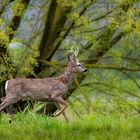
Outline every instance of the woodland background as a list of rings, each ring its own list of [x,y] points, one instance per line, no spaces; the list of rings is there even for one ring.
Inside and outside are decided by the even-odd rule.
[[[133,115],[140,114],[140,4],[139,0],[59,0],[0,0],[0,97],[5,96],[4,87],[7,80],[12,78],[21,77],[36,78],[56,76],[62,73],[64,68],[68,64],[67,55],[71,47],[71,46],[79,48],[79,60],[88,68],[88,72],[85,74],[80,74],[75,80],[69,91],[70,95],[65,95],[69,102],[67,113],[72,112],[72,114],[81,118],[86,114],[93,114],[97,113],[107,115],[116,114],[120,116],[127,115]],[[38,112],[43,113],[44,103],[39,103],[35,101],[20,102],[15,105],[15,112],[20,111],[26,111],[30,110],[34,112]],[[45,114],[52,114],[56,109],[53,104],[47,103]]]

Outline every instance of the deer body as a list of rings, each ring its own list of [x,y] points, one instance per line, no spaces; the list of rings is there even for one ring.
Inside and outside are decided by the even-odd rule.
[[[45,78],[39,79],[21,78],[17,78],[15,79],[14,79],[7,81],[7,88],[6,90],[7,96],[12,96],[12,94],[14,94],[18,97],[22,99],[25,98],[31,98],[36,100],[45,101],[52,101],[52,97],[55,96],[63,96],[67,91],[68,90],[64,83],[60,82],[58,78]],[[14,91],[13,89],[14,86]]]
[[[38,79],[23,78],[19,78],[13,79],[7,81],[5,87],[6,92],[6,96],[5,98],[0,105],[0,112],[7,107],[17,102],[22,99],[30,98],[36,100],[48,102],[55,102],[57,106],[60,111],[55,114],[54,116],[57,116],[61,114],[62,113],[67,122],[68,120],[64,111],[65,110],[67,106],[67,102],[63,99],[63,96],[68,92],[68,88],[70,84],[71,84],[74,77],[78,72],[85,72],[87,69],[79,63],[75,54],[71,54],[70,56],[69,54],[69,64],[67,68],[65,70],[63,74],[58,77],[54,77]]]

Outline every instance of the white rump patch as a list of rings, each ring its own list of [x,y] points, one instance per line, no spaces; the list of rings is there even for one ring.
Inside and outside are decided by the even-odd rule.
[[[7,90],[8,85],[8,81],[6,81],[5,86],[5,90]]]

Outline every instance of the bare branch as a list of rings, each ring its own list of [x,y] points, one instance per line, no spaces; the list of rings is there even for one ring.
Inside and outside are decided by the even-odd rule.
[[[123,71],[121,70],[127,71],[131,71],[135,72],[140,71],[140,68],[130,68],[123,66],[112,65],[100,64],[101,65],[95,64],[86,64],[87,67],[91,68],[104,69],[108,69],[119,70]]]
[[[140,90],[140,86],[136,80],[131,76],[127,73],[122,70],[121,72],[124,74],[135,83],[135,84]]]

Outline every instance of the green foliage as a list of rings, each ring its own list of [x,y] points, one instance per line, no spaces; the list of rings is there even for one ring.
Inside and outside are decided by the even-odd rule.
[[[37,66],[37,62],[36,58],[39,56],[38,47],[39,46],[32,46],[31,48],[23,45],[22,47],[22,45],[19,47],[10,49],[12,52],[12,58],[14,66],[17,71],[16,75],[18,76],[16,77],[26,77],[28,75],[34,75],[34,66]]]
[[[15,0],[14,5],[13,3],[12,9],[13,15],[20,16],[24,14],[23,12],[25,8],[25,3],[22,2],[22,0]]]
[[[80,0],[71,0],[73,1],[69,0],[64,0],[66,1],[62,0],[57,0],[57,2],[60,8],[61,6],[61,8],[68,7],[74,7],[78,6],[78,4],[82,1]]]
[[[3,45],[7,46],[9,43],[9,37],[5,35],[3,31],[0,31],[0,41],[1,45],[2,45],[5,46]]]

